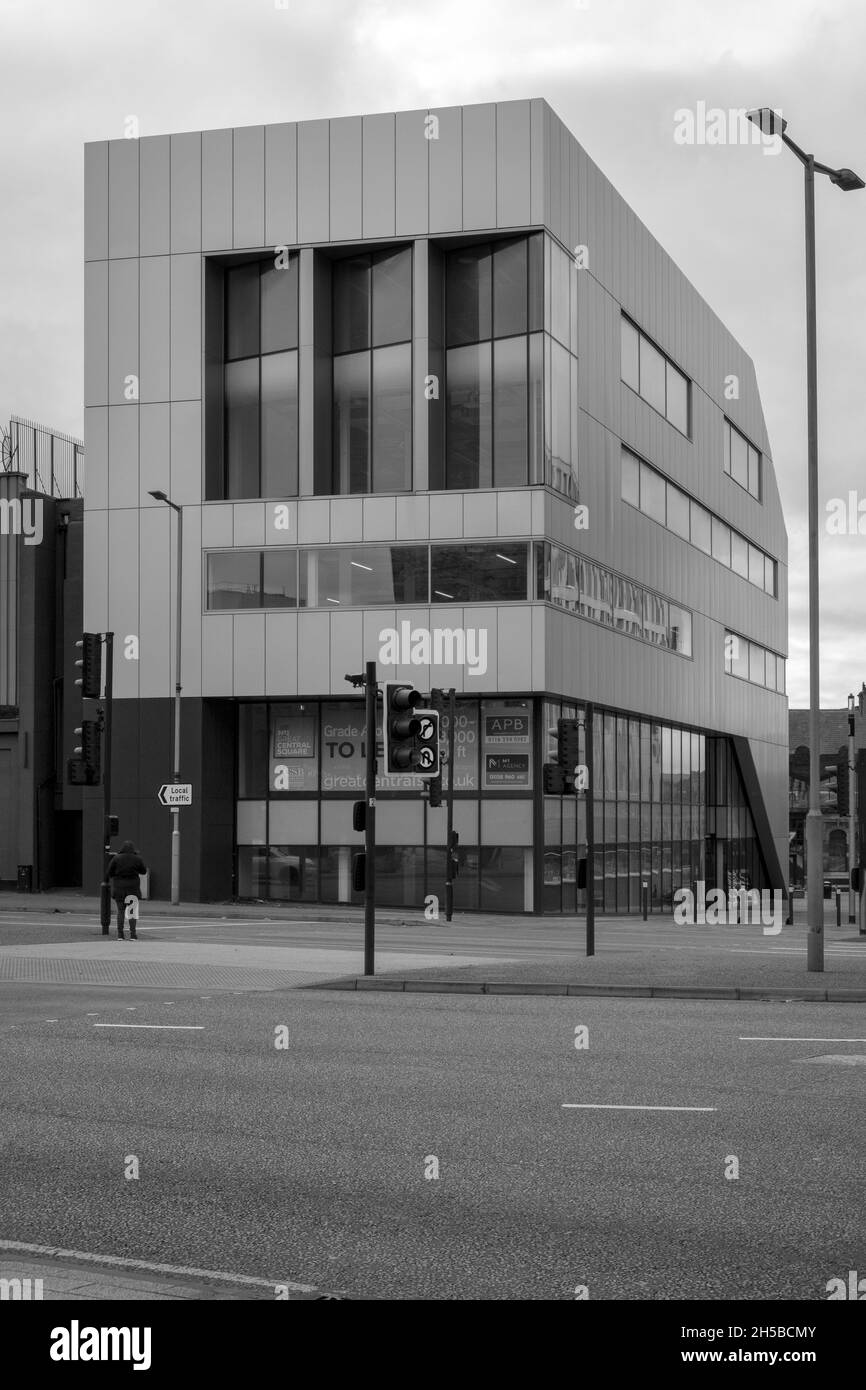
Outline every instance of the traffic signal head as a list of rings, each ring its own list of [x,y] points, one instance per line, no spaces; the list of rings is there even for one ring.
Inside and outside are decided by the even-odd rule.
[[[440,775],[440,714],[432,709],[415,710],[415,716],[419,725],[415,741],[417,756],[417,772],[424,776],[434,778]]]
[[[71,785],[96,785],[100,782],[101,772],[101,730],[96,720],[84,720],[81,726],[74,730],[80,741],[74,749],[74,757],[68,762],[68,775]]]
[[[364,831],[366,828],[366,801],[356,801],[353,805],[353,830],[358,831]]]
[[[557,762],[567,777],[574,777],[576,768],[581,763],[580,748],[580,726],[577,720],[571,719],[559,719],[557,726]]]
[[[352,886],[354,891],[359,892],[365,891],[366,885],[366,855],[363,851],[353,856],[352,865]]]
[[[440,772],[435,778],[431,778],[428,784],[429,792],[429,806],[433,808],[441,807],[442,801],[442,777]]]
[[[414,714],[415,708],[421,704],[423,698],[409,683],[385,681],[383,727],[386,769],[388,773],[412,772],[418,768],[419,758],[416,741],[421,728],[420,720]]]
[[[568,793],[569,789],[563,768],[557,764],[546,763],[543,767],[543,789],[545,794],[564,795]]]
[[[81,656],[75,663],[82,673],[75,683],[80,687],[83,698],[99,699],[101,695],[102,679],[102,648],[100,634],[84,633],[82,639],[76,642],[76,648],[81,649]]]

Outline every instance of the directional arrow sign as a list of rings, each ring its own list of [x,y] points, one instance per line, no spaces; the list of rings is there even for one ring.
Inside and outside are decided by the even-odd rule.
[[[158,797],[162,805],[167,807],[188,806],[192,804],[192,784],[164,784],[159,788]]]

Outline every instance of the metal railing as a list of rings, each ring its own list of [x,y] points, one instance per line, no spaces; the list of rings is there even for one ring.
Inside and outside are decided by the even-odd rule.
[[[35,491],[55,498],[73,499],[83,497],[84,467],[84,444],[81,440],[37,423],[12,415],[8,430],[0,429],[3,450],[0,456],[0,470],[7,472],[17,471],[27,475],[27,487]]]

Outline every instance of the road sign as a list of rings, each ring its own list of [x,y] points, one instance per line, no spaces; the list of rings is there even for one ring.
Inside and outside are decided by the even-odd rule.
[[[159,788],[158,797],[162,805],[167,807],[188,806],[192,805],[192,784],[164,784]]]

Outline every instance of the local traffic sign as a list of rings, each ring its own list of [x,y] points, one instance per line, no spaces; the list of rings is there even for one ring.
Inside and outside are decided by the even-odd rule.
[[[159,788],[158,797],[162,805],[169,807],[188,806],[192,804],[192,784],[164,784]]]

